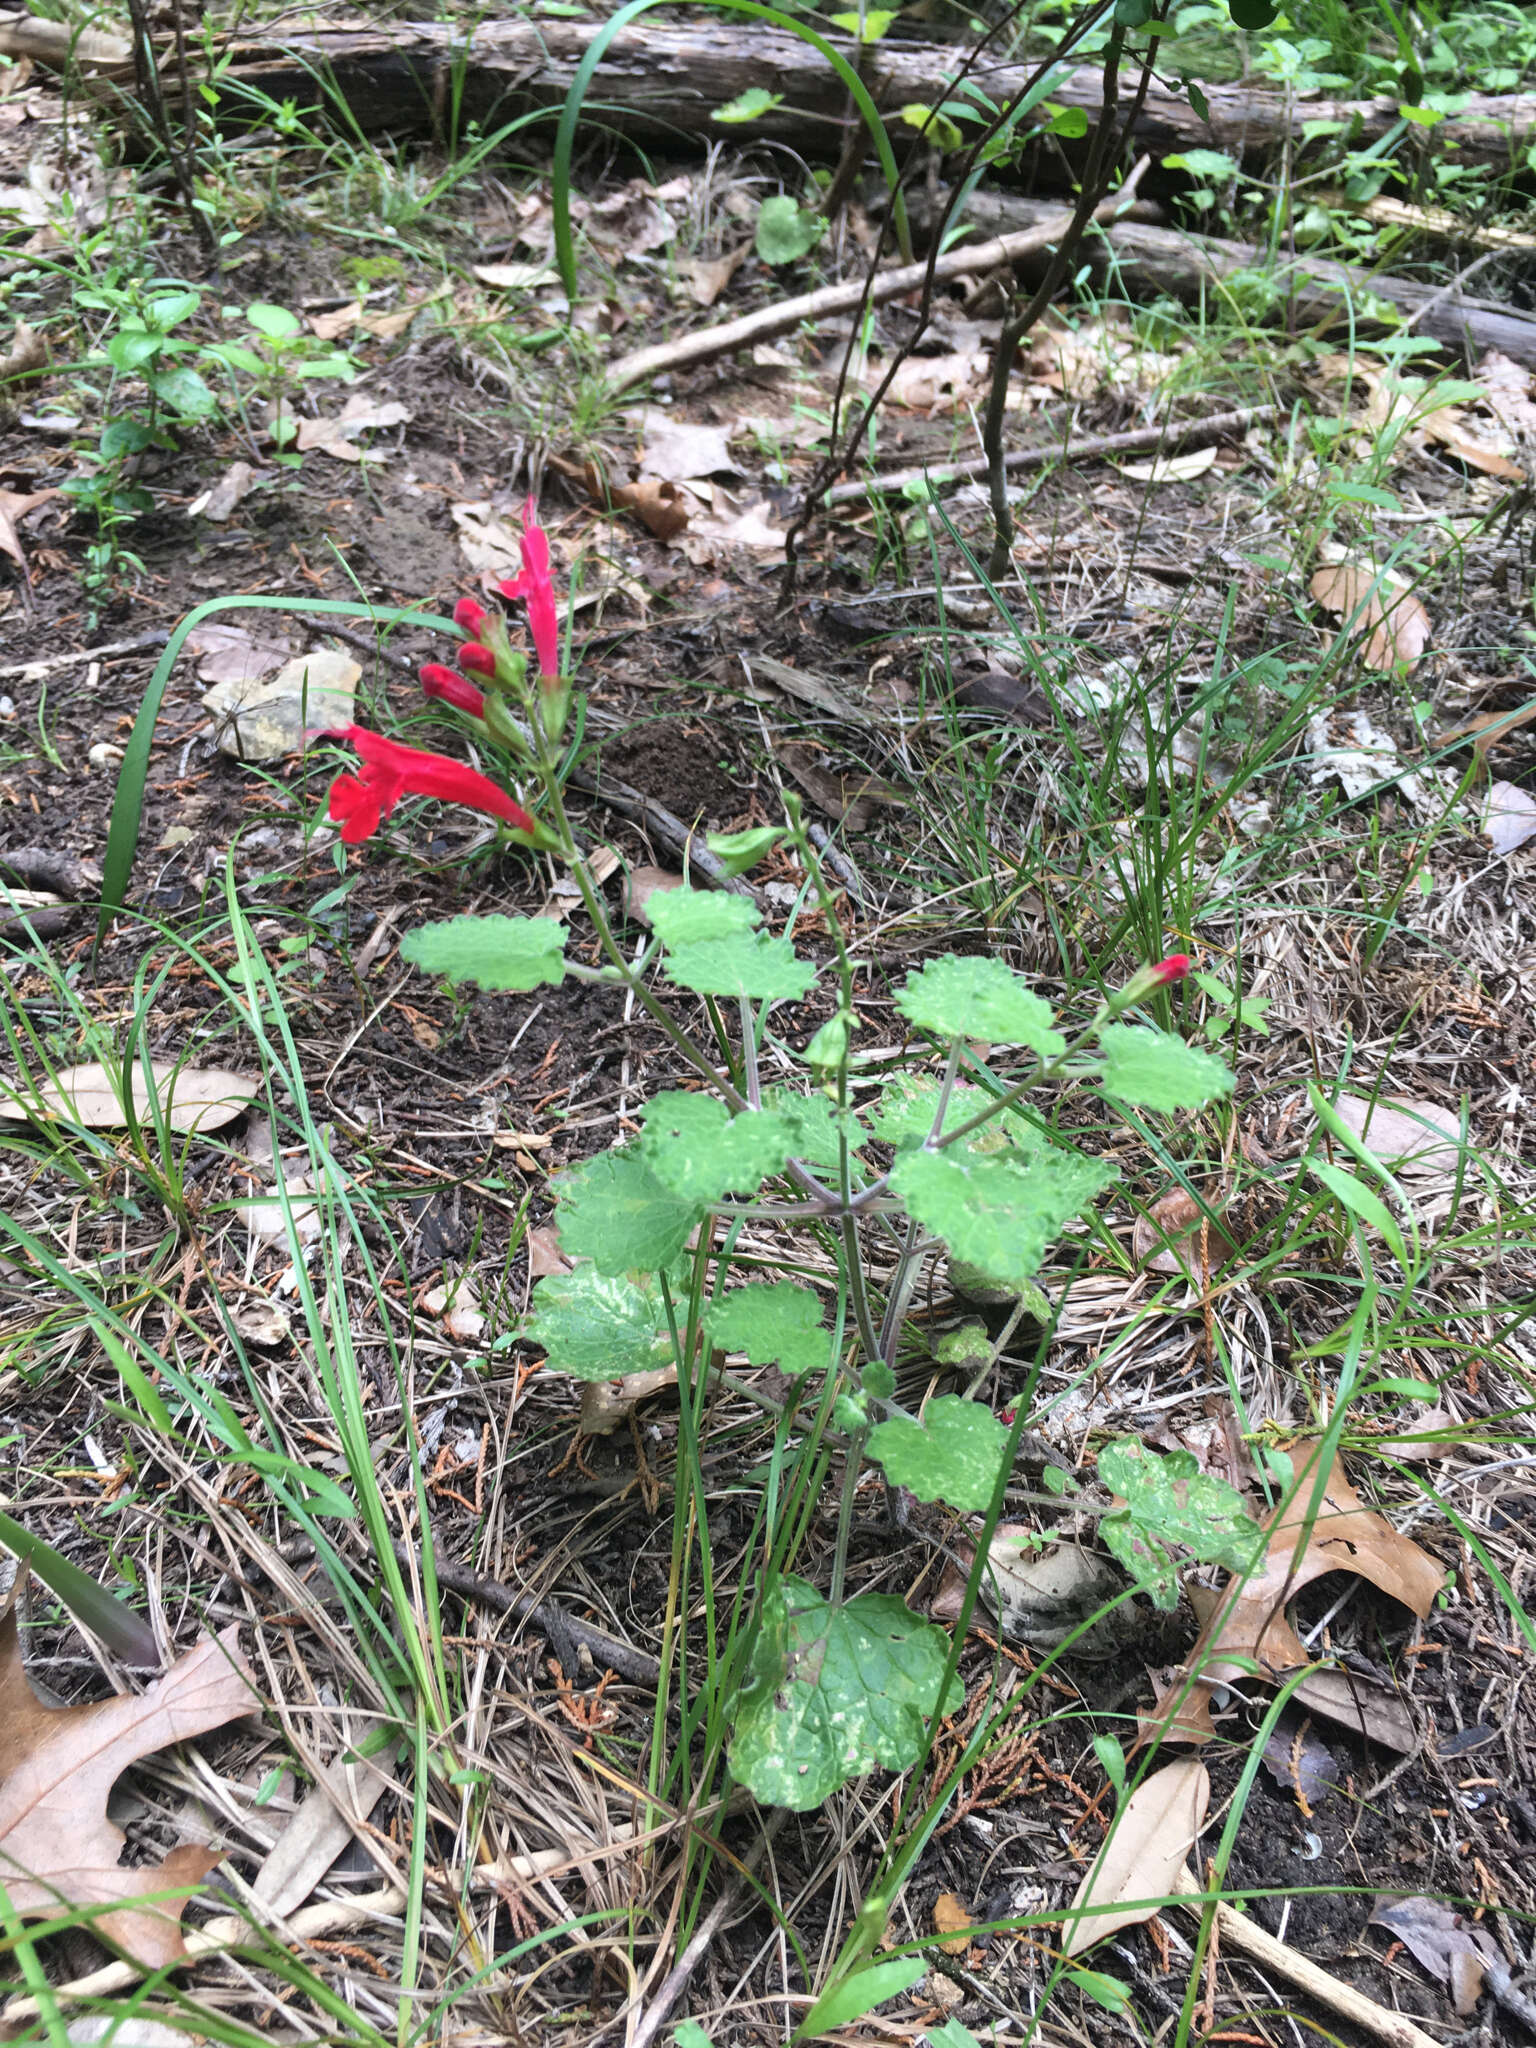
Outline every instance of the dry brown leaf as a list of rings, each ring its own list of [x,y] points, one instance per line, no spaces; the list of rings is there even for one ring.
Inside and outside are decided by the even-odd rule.
[[[763,497],[740,501],[719,484],[708,485],[705,493],[708,510],[691,512],[688,533],[682,543],[683,551],[697,567],[714,560],[720,551],[742,548],[778,553],[783,549],[787,531],[775,523],[778,515],[771,503]],[[700,496],[697,486],[691,495]]]
[[[186,649],[199,658],[198,675],[204,682],[252,686],[281,668],[292,657],[288,643],[257,640],[243,628],[210,621],[194,628],[187,636]]]
[[[496,289],[511,291],[516,290],[527,291],[537,289],[558,281],[558,272],[546,263],[493,263],[472,266],[472,274],[480,281]]]
[[[609,1435],[628,1419],[637,1403],[676,1385],[678,1369],[674,1366],[641,1371],[625,1375],[615,1381],[585,1381],[582,1386],[578,1422],[579,1433],[587,1435]]]
[[[1164,1690],[1143,1725],[1143,1739],[1155,1732],[1177,1739],[1204,1741],[1215,1733],[1209,1717],[1210,1690],[1216,1685],[1245,1681],[1257,1665],[1259,1678],[1272,1681],[1311,1665],[1312,1659],[1284,1614],[1287,1603],[1313,1580],[1336,1570],[1362,1577],[1424,1619],[1445,1582],[1445,1569],[1414,1541],[1396,1532],[1382,1516],[1362,1504],[1337,1458],[1319,1497],[1317,1464],[1300,1466],[1294,1490],[1270,1524],[1265,1554],[1246,1579],[1230,1578],[1219,1593],[1192,1587],[1190,1596],[1203,1623],[1201,1638],[1185,1670]],[[1299,1694],[1319,1711],[1334,1714],[1335,1688],[1311,1685],[1311,1678],[1343,1677],[1345,1699],[1357,1682],[1352,1674],[1311,1673]],[[1359,1720],[1351,1708],[1344,1717]]]
[[[347,401],[340,414],[316,419],[300,418],[297,423],[297,447],[301,452],[316,451],[347,462],[377,461],[383,459],[378,451],[365,452],[352,444],[365,432],[408,422],[413,418],[411,410],[399,401],[382,401],[359,392]]]
[[[990,359],[985,351],[964,351],[945,355],[908,357],[897,370],[886,393],[890,403],[935,415],[941,406],[956,407],[980,393],[989,378]]]
[[[1485,760],[1491,749],[1515,731],[1536,719],[1536,698],[1523,705],[1483,714],[1458,727],[1451,728],[1439,734],[1437,743],[1442,746],[1469,739],[1479,760]]]
[[[540,1225],[530,1230],[526,1236],[530,1281],[548,1276],[568,1273],[574,1269],[575,1261],[564,1254],[560,1247],[557,1232],[552,1225]]]
[[[1477,365],[1474,374],[1484,391],[1487,407],[1505,428],[1517,437],[1536,438],[1536,401],[1532,395],[1532,376],[1528,369],[1499,352],[1490,350]]]
[[[1125,462],[1119,465],[1123,474],[1142,481],[1157,483],[1192,480],[1209,471],[1216,463],[1218,452],[1216,444],[1204,448],[1160,456],[1149,462]]]
[[[623,890],[623,906],[626,917],[645,926],[650,924],[648,904],[656,893],[676,889],[685,885],[683,876],[654,865],[643,865],[631,869],[626,875]]]
[[[117,1779],[132,1763],[166,1747],[245,1716],[257,1705],[252,1674],[236,1646],[237,1624],[195,1646],[143,1693],[61,1708],[44,1706],[33,1692],[24,1669],[14,1605],[0,1620],[0,1856],[10,1909],[23,1918],[53,1916],[63,1903],[80,1906],[123,1905],[89,1923],[147,1969],[171,1964],[186,1952],[179,1923],[183,1902],[134,1905],[148,1895],[197,1885],[220,1857],[194,1844],[175,1849],[158,1865],[123,1867],[119,1860],[127,1838],[107,1817],[107,1801]]]
[[[470,568],[480,577],[502,579],[520,574],[521,566],[519,535],[503,520],[496,516],[489,501],[451,503],[450,514],[458,528],[460,548]]]
[[[943,1937],[938,1944],[939,1948],[950,1955],[964,1955],[969,1945],[968,1930],[975,1924],[957,1894],[945,1892],[936,1897],[933,1912],[935,1929]]]
[[[1496,857],[1506,856],[1518,850],[1536,835],[1536,799],[1529,791],[1499,779],[1490,785],[1483,830]]]
[[[1115,1820],[1102,1850],[1073,1900],[1073,1912],[1086,1907],[1100,1908],[1090,1917],[1068,1919],[1062,1952],[1070,1958],[1110,1934],[1151,1919],[1160,1908],[1157,1901],[1169,1896],[1204,1823],[1210,1789],[1207,1771],[1197,1757],[1178,1760],[1149,1775],[1131,1794]]]
[[[235,461],[215,484],[195,498],[186,508],[188,517],[201,516],[214,523],[224,523],[255,484],[256,472],[251,465],[243,461]]]
[[[684,262],[679,267],[693,302],[702,308],[711,308],[731,281],[753,246],[749,241],[716,259],[695,258]]]
[[[231,1122],[246,1109],[260,1085],[253,1078],[228,1070],[181,1067],[165,1060],[150,1062],[157,1096],[170,1128],[176,1132],[213,1131]],[[0,1117],[18,1122],[37,1114],[47,1116],[63,1115],[88,1128],[119,1128],[127,1122],[121,1099],[121,1078],[96,1062],[63,1069],[39,1086],[40,1109],[6,1084],[9,1100],[0,1101]],[[132,1097],[136,1117],[142,1121],[151,1115],[151,1104],[142,1064],[135,1062],[132,1073]]]
[[[1426,1972],[1451,1991],[1455,2011],[1464,2018],[1472,2013],[1481,1994],[1486,1964],[1502,1964],[1502,1956],[1491,1935],[1442,1902],[1422,1897],[1393,1898],[1386,1896],[1378,1899],[1367,1924],[1381,1926],[1407,1947]]]
[[[360,320],[364,310],[362,301],[353,301],[343,307],[308,317],[307,324],[317,338],[326,341],[334,341],[350,333]]]
[[[1459,1116],[1440,1104],[1394,1097],[1377,1098],[1374,1102],[1345,1093],[1333,1105],[1342,1122],[1372,1153],[1394,1170],[1410,1175],[1435,1175],[1455,1171],[1460,1152],[1461,1126]]]
[[[1365,563],[1343,561],[1322,566],[1314,573],[1309,586],[1315,602],[1366,635],[1360,656],[1366,666],[1379,672],[1390,672],[1400,665],[1410,670],[1417,662],[1431,638],[1431,622],[1423,604],[1400,578]]]
[[[13,393],[7,388],[46,369],[49,359],[46,337],[39,330],[22,321],[17,321],[9,347],[0,358],[0,409]]]
[[[1496,477],[1517,482],[1524,481],[1527,472],[1504,451],[1475,435],[1460,408],[1448,407],[1437,411],[1421,421],[1423,432],[1468,467]]]
[[[1146,1216],[1136,1218],[1131,1249],[1137,1262],[1153,1271],[1185,1274],[1205,1281],[1235,1252],[1231,1239],[1217,1226],[1209,1223],[1205,1212],[1220,1205],[1207,1198],[1206,1210],[1186,1191],[1176,1187],[1154,1203]]]
[[[644,441],[638,461],[643,477],[672,482],[708,477],[718,473],[739,474],[739,466],[730,455],[731,426],[699,423],[678,419],[660,408],[645,408],[638,422]]]
[[[677,538],[689,527],[692,503],[675,482],[643,475],[630,483],[611,485],[606,495],[615,510],[633,512],[653,535],[664,542]]]
[[[777,755],[789,775],[823,811],[856,833],[866,830],[876,807],[897,807],[904,801],[900,792],[877,776],[838,773],[822,766],[813,758],[820,750],[811,745],[789,742],[780,744]]]
[[[28,494],[16,493],[0,489],[0,551],[9,556],[26,576],[28,568],[19,533],[19,521],[37,507],[60,495],[59,489],[52,488]]]

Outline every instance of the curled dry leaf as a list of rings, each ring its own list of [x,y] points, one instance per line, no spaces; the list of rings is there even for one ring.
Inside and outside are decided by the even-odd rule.
[[[1315,1461],[1300,1468],[1295,1486],[1269,1525],[1269,1542],[1256,1568],[1244,1579],[1233,1576],[1218,1593],[1192,1587],[1190,1596],[1203,1620],[1202,1635],[1187,1666],[1163,1691],[1143,1725],[1143,1739],[1157,1735],[1192,1741],[1210,1740],[1215,1732],[1208,1710],[1213,1687],[1251,1679],[1256,1666],[1259,1679],[1273,1682],[1313,1662],[1285,1615],[1286,1604],[1307,1585],[1327,1573],[1343,1572],[1362,1577],[1424,1619],[1445,1582],[1444,1567],[1361,1502],[1337,1458],[1323,1486]],[[1319,1711],[1390,1742],[1407,1718],[1385,1707],[1372,1718],[1365,1698],[1373,1690],[1351,1673],[1311,1670],[1297,1696]]]
[[[364,393],[358,393],[348,400],[339,414],[320,418],[299,418],[296,447],[302,452],[313,450],[350,463],[382,460],[381,454],[371,451],[366,454],[353,443],[365,432],[409,422],[413,416],[409,408],[399,401],[381,401]]]
[[[60,495],[59,489],[51,488],[27,494],[16,493],[0,489],[0,552],[9,556],[26,575],[28,565],[20,540],[19,523],[26,515],[41,505]]]
[[[975,1924],[960,1898],[955,1893],[945,1892],[936,1897],[933,1912],[935,1929],[943,1937],[937,1945],[945,1952],[952,1955],[964,1955],[969,1945],[968,1930]]]
[[[172,1964],[186,1952],[179,1923],[183,1903],[135,1904],[150,1895],[197,1885],[219,1856],[195,1845],[176,1849],[159,1864],[124,1868],[119,1861],[126,1837],[106,1814],[113,1783],[131,1764],[160,1749],[241,1718],[257,1705],[252,1674],[236,1646],[237,1624],[199,1643],[143,1693],[61,1708],[44,1706],[34,1694],[24,1669],[14,1606],[0,1620],[0,1862],[11,1911],[24,1918],[52,1917],[65,1904],[114,1908],[90,1924],[147,1969]]]
[[[623,888],[623,906],[626,917],[644,926],[650,926],[649,904],[654,895],[683,887],[683,876],[654,865],[642,865],[627,871]]]
[[[1205,1209],[1184,1189],[1175,1187],[1153,1204],[1146,1216],[1136,1218],[1132,1241],[1133,1258],[1149,1270],[1171,1274],[1182,1272],[1198,1281],[1208,1282],[1213,1272],[1233,1255],[1235,1247],[1223,1230],[1209,1221],[1208,1211],[1221,1205],[1207,1198]]]
[[[1517,851],[1536,836],[1536,797],[1519,786],[1500,780],[1492,783],[1489,789],[1483,829],[1495,857],[1504,857]]]
[[[1382,672],[1414,667],[1431,638],[1431,624],[1425,607],[1405,581],[1368,563],[1344,561],[1319,567],[1309,583],[1312,596],[1319,605],[1366,634],[1360,657],[1368,668]]]
[[[643,477],[676,483],[717,474],[740,474],[740,467],[730,455],[731,428],[727,425],[697,423],[679,419],[657,406],[644,409],[637,421],[643,440],[639,461]]]
[[[1531,372],[1502,353],[1490,350],[1476,366],[1475,377],[1483,388],[1485,404],[1500,424],[1519,439],[1536,439],[1536,399]]]
[[[1482,1992],[1485,1969],[1489,1964],[1502,1967],[1503,1958],[1491,1935],[1443,1902],[1422,1897],[1378,1898],[1367,1925],[1381,1926],[1406,1946],[1423,1968],[1451,1993],[1456,2012],[1464,2018],[1472,2013]]]
[[[252,685],[281,668],[292,653],[286,641],[254,639],[247,629],[210,620],[194,628],[187,636],[186,648],[198,658],[199,680],[212,684]]]
[[[1209,1797],[1209,1777],[1202,1762],[1186,1757],[1151,1774],[1134,1790],[1116,1817],[1101,1852],[1077,1892],[1066,1925],[1063,1952],[1070,1958],[1110,1934],[1151,1919],[1170,1895],[1204,1823]],[[1079,1919],[1084,1909],[1097,1909]]]
[[[188,518],[201,516],[213,523],[225,523],[256,482],[256,472],[251,465],[243,461],[233,462],[215,484],[195,498],[186,508]]]
[[[188,1068],[165,1060],[150,1063],[155,1098],[171,1129],[177,1132],[214,1131],[231,1122],[244,1111],[257,1092],[257,1080],[229,1070]],[[63,1069],[38,1087],[35,1098],[2,1081],[8,1099],[0,1100],[0,1117],[19,1122],[34,1116],[62,1116],[89,1128],[119,1128],[128,1122],[123,1105],[121,1075],[96,1062]],[[132,1070],[132,1102],[136,1120],[144,1122],[153,1116],[151,1092],[140,1062]]]
[[[1397,1173],[1425,1176],[1454,1172],[1460,1155],[1460,1118],[1441,1104],[1395,1098],[1379,1098],[1373,1102],[1346,1093],[1333,1105],[1341,1120],[1369,1150]]]
[[[1536,718],[1536,698],[1522,705],[1483,714],[1459,727],[1449,729],[1439,734],[1437,744],[1444,746],[1471,739],[1476,757],[1483,762],[1493,747]]]
[[[695,258],[680,264],[680,271],[693,302],[703,308],[710,308],[726,288],[752,249],[752,241],[746,241],[734,250],[715,259]]]
[[[628,1419],[637,1403],[676,1385],[677,1369],[673,1366],[630,1373],[614,1381],[587,1381],[582,1384],[578,1424],[579,1433],[586,1435],[609,1435]]]

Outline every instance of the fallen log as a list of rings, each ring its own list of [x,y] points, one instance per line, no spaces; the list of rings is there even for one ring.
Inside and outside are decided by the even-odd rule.
[[[444,133],[451,117],[486,131],[521,114],[558,109],[601,23],[544,19],[479,21],[468,33],[453,23],[348,21],[234,34],[220,42],[214,113],[224,123],[266,118],[258,99],[311,106],[330,97],[344,104],[349,122],[369,133]],[[653,16],[616,34],[595,71],[588,97],[593,125],[648,142],[778,140],[822,158],[839,155],[850,124],[846,93],[828,63],[803,39],[761,23],[744,29],[715,21],[659,21]],[[1131,134],[1135,149],[1157,156],[1193,147],[1220,147],[1238,157],[1300,145],[1324,123],[1359,148],[1379,141],[1400,119],[1396,100],[1290,100],[1235,85],[1208,85],[1209,124],[1179,94],[1154,81]],[[914,140],[900,108],[939,100],[965,60],[965,46],[889,38],[863,49],[834,37],[864,76],[899,151]],[[1468,96],[1461,114],[1423,133],[1431,150],[1453,142],[1458,164],[1514,164],[1536,136],[1536,94]],[[1017,95],[1032,72],[1029,65],[984,58],[968,76],[999,105]],[[1098,117],[1101,81],[1096,67],[1084,65],[1051,89],[1054,103]],[[710,117],[749,87],[765,87],[782,99],[759,117],[723,130]]]
[[[1284,317],[1292,328],[1338,325],[1346,312],[1365,331],[1380,331],[1386,323],[1371,314],[1371,301],[1384,302],[1408,318],[1415,331],[1475,359],[1492,348],[1527,367],[1536,367],[1536,315],[1493,301],[1461,295],[1456,287],[1381,274],[1301,252],[1275,261],[1251,244],[1189,234],[1127,218],[1105,227],[1085,244],[1085,255],[1102,278],[1111,268],[1126,295],[1139,298],[1162,293],[1187,301],[1220,286],[1236,272],[1262,269],[1275,290],[1275,318]],[[1052,211],[1043,205],[1004,194],[983,192],[973,196],[967,215],[984,234],[1018,233],[1036,225]],[[1020,264],[1027,274],[1031,260],[1026,254]]]

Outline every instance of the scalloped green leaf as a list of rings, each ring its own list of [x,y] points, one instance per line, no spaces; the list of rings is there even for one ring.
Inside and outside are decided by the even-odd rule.
[[[801,1095],[782,1087],[763,1091],[763,1106],[788,1124],[792,1142],[791,1156],[817,1167],[836,1166],[840,1155],[839,1131],[846,1130],[850,1146],[855,1149],[867,1141],[867,1134],[852,1115],[843,1115],[824,1094]]]
[[[1047,1060],[1061,1056],[1067,1041],[1055,1027],[1051,1005],[1032,991],[1020,976],[992,956],[948,956],[927,962],[919,972],[908,977],[896,1000],[896,1008],[918,1027],[942,1038],[966,1037],[995,1043],[1024,1045]]]
[[[669,979],[693,992],[761,1000],[799,1000],[816,981],[816,965],[797,956],[789,939],[743,930],[728,937],[678,945],[667,953],[665,964]]]
[[[416,928],[405,935],[400,948],[402,957],[425,972],[443,975],[451,981],[471,980],[487,990],[524,992],[542,985],[559,985],[565,976],[564,927],[554,918],[465,915]]]
[[[745,1110],[734,1115],[717,1097],[673,1090],[656,1096],[642,1112],[643,1133],[638,1150],[653,1174],[670,1192],[693,1204],[717,1203],[725,1193],[752,1194],[766,1177],[781,1172],[793,1149],[790,1125],[768,1110]]]
[[[1110,1550],[1165,1610],[1176,1606],[1178,1595],[1178,1553],[1240,1573],[1251,1570],[1266,1539],[1237,1489],[1203,1469],[1187,1450],[1161,1455],[1132,1438],[1105,1445],[1098,1458],[1098,1475],[1103,1484],[1126,1502],[1125,1508],[1101,1519],[1100,1533]]]
[[[751,930],[760,922],[761,914],[749,898],[725,892],[698,890],[686,887],[658,891],[647,900],[647,915],[666,948],[722,939]]]
[[[882,1142],[898,1145],[925,1142],[931,1133],[941,1091],[939,1080],[898,1071],[886,1081],[871,1119],[873,1135]],[[984,1090],[969,1083],[957,1083],[951,1091],[945,1119],[946,1128],[956,1127],[987,1106],[990,1098]],[[978,1131],[971,1143],[986,1142],[1001,1134],[1000,1123]]]
[[[1236,1080],[1226,1064],[1214,1055],[1191,1046],[1173,1034],[1150,1027],[1110,1023],[1098,1033],[1103,1062],[1099,1083],[1104,1093],[1128,1103],[1163,1112],[1199,1107],[1231,1092]]]
[[[821,1302],[810,1289],[788,1281],[747,1284],[730,1293],[706,1313],[705,1322],[711,1345],[726,1351],[744,1353],[753,1365],[777,1364],[792,1378],[813,1370],[824,1370],[830,1362],[831,1333],[823,1324]]]
[[[881,1465],[891,1483],[905,1488],[923,1502],[941,1501],[964,1512],[983,1512],[990,1504],[1004,1468],[1009,1431],[1005,1425],[983,1404],[949,1394],[928,1402],[921,1423],[900,1415],[878,1423],[867,1441],[868,1454]]]
[[[729,1761],[736,1777],[762,1802],[804,1812],[818,1807],[842,1784],[875,1768],[903,1770],[915,1762],[922,1750],[930,1717],[958,1710],[965,1696],[957,1677],[942,1686],[950,1644],[941,1630],[915,1616],[895,1595],[859,1594],[835,1609],[806,1581],[786,1576],[765,1594],[745,1685],[739,1695]]]
[[[1055,1237],[1116,1177],[1113,1163],[1048,1147],[986,1155],[957,1144],[942,1151],[915,1150],[897,1157],[890,1181],[910,1216],[946,1242],[953,1256],[1001,1283],[1019,1286],[1033,1277]]]
[[[608,1380],[674,1363],[674,1353],[663,1301],[653,1279],[636,1282],[624,1277],[600,1274],[592,1264],[584,1260],[569,1272],[545,1276],[534,1286],[533,1311],[523,1329],[528,1341],[545,1349],[547,1367],[584,1380]]]
[[[553,1188],[559,1200],[560,1246],[570,1258],[590,1258],[599,1274],[613,1276],[633,1271],[654,1271],[669,1264],[684,1248],[692,1232],[707,1211],[704,1205],[683,1200],[655,1177],[635,1146],[603,1153],[556,1177]]]

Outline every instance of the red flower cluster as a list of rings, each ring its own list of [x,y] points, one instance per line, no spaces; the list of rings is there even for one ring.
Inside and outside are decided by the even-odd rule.
[[[552,583],[548,537],[537,521],[537,506],[531,496],[524,506],[524,530],[520,543],[522,574],[505,580],[498,586],[501,596],[526,603],[529,628],[534,644],[540,678],[554,678],[559,676],[559,628]]]

